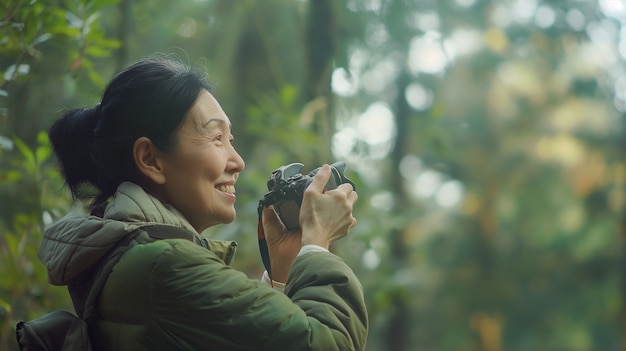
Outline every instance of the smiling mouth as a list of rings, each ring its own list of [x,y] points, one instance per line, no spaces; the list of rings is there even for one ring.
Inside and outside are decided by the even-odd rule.
[[[216,189],[222,192],[233,194],[235,193],[235,189],[234,185],[218,185],[217,184]]]

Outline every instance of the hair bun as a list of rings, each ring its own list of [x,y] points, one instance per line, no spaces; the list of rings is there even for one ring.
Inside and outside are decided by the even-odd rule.
[[[94,130],[100,121],[101,110],[97,104],[96,108],[80,109],[75,109],[71,110],[65,114],[53,124],[49,131],[49,135],[50,141],[60,163],[61,170],[70,189],[74,197],[80,197],[79,190],[80,186],[84,183],[90,183],[96,185],[96,179],[97,171],[94,166],[93,160],[92,149]]]

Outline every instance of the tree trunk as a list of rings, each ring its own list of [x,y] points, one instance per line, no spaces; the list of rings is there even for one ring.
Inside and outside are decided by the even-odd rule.
[[[409,133],[409,120],[411,112],[405,97],[404,92],[409,84],[411,79],[408,72],[403,71],[396,81],[398,92],[395,104],[397,135],[391,158],[391,187],[395,200],[396,211],[402,211],[408,203],[407,194],[403,186],[404,182],[400,173],[400,163],[406,152]],[[410,316],[410,302],[405,298],[411,294],[398,293],[391,296],[393,309],[386,333],[386,350],[410,350],[410,343],[411,321],[416,320]],[[404,228],[390,230],[391,250],[390,254],[392,271],[396,272],[401,270],[409,265],[408,258],[409,254],[404,236],[405,232]]]
[[[118,72],[122,70],[127,64],[128,58],[128,40],[132,18],[132,0],[123,0],[118,4],[119,16],[119,20],[117,38],[121,44],[115,55],[116,66],[115,71]]]
[[[333,111],[333,95],[331,87],[331,76],[333,68],[333,61],[337,51],[337,44],[335,40],[337,34],[337,18],[333,3],[337,0],[312,0],[309,7],[307,26],[305,30],[305,49],[307,61],[307,77],[304,95],[306,104],[321,106],[315,112],[316,122],[313,127],[317,133],[322,135],[322,141],[315,163],[329,162],[331,155],[330,141],[335,130],[335,121]]]

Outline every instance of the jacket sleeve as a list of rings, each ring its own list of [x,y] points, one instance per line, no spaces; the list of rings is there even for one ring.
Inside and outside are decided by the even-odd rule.
[[[170,349],[209,350],[364,350],[368,323],[362,288],[350,268],[338,257],[329,253],[312,252],[299,256],[292,266],[285,295],[229,267],[213,254],[192,244],[181,241],[171,241],[169,248],[163,251],[154,262],[150,280],[150,296],[154,331],[149,333],[147,342],[158,349],[168,344]]]

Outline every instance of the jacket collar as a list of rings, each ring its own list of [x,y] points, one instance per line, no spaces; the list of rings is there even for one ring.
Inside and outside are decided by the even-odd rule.
[[[115,195],[106,206],[103,217],[89,216],[79,212],[72,212],[45,230],[43,239],[38,254],[39,259],[48,268],[49,280],[54,285],[66,285],[83,272],[89,269],[108,253],[111,248],[120,240],[130,233],[141,227],[152,224],[165,224],[184,228],[198,234],[195,230],[179,211],[170,206],[165,205],[155,198],[147,193],[138,185],[128,182],[124,182],[119,186]],[[228,241],[207,240],[211,251],[221,258],[225,263],[230,264],[236,250],[236,243]]]

